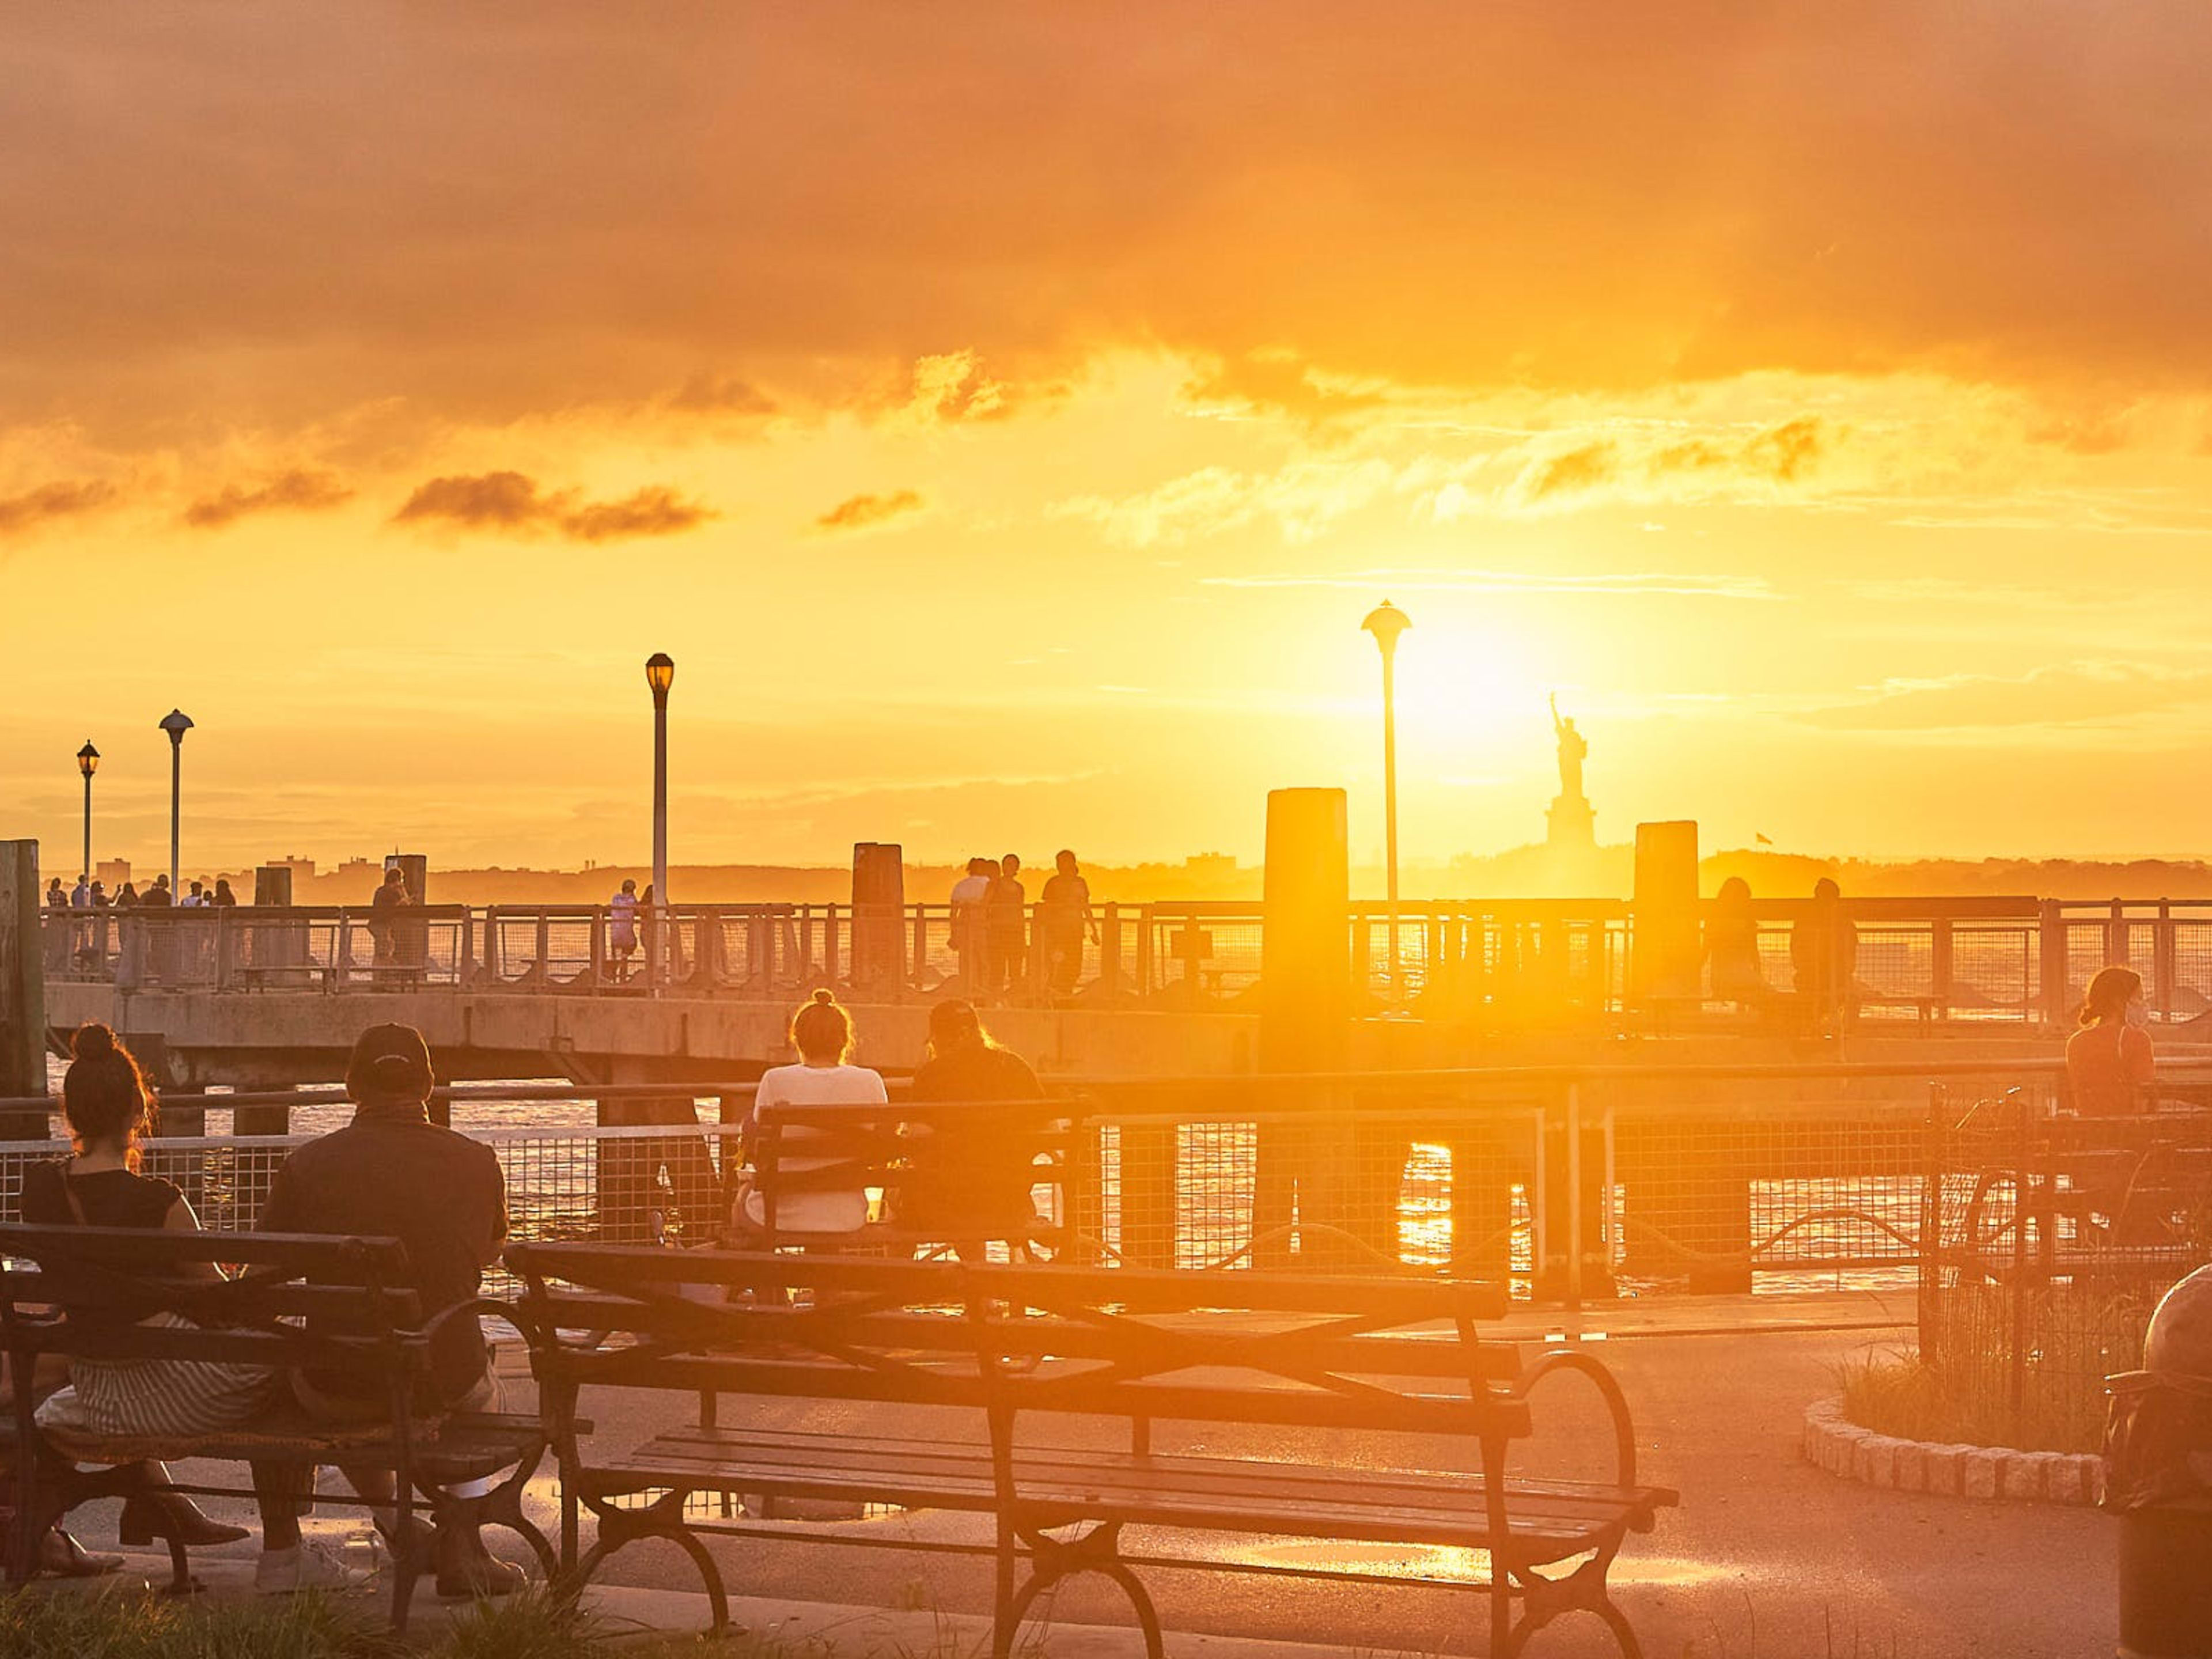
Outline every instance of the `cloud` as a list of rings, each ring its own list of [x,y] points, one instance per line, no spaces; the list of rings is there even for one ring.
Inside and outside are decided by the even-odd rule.
[[[14,496],[0,498],[0,534],[11,534],[28,530],[47,521],[86,514],[112,505],[120,496],[114,484],[100,480],[54,481]]]
[[[703,372],[695,374],[665,400],[667,409],[689,413],[764,416],[775,413],[778,405],[751,383],[734,376],[712,374]]]
[[[580,501],[576,490],[543,493],[535,481],[520,472],[503,471],[478,475],[436,477],[418,486],[393,516],[393,522],[443,521],[471,528],[518,533],[548,531],[574,540],[596,542],[642,536],[670,535],[689,530],[716,516],[708,507],[684,500],[667,486],[647,486],[626,497],[596,502]]]
[[[593,542],[642,536],[665,536],[689,531],[717,515],[702,505],[682,499],[667,486],[650,486],[617,500],[582,505],[559,516],[559,528],[569,538]]]
[[[1783,597],[1761,578],[1721,574],[1646,572],[1572,574],[1552,572],[1395,567],[1322,574],[1289,574],[1212,576],[1201,579],[1201,585],[1241,588],[1318,587],[1365,591],[1383,586],[1394,591],[1601,595],[1654,595],[1735,599],[1772,600]]]
[[[922,495],[912,489],[902,489],[889,493],[856,495],[839,503],[816,520],[817,528],[830,532],[848,532],[872,527],[900,516],[921,510],[925,504]]]
[[[1003,418],[1013,411],[1014,401],[1006,385],[984,372],[980,355],[971,349],[920,357],[914,365],[911,389],[903,411],[910,417],[929,424]]]
[[[1569,448],[1545,448],[1529,456],[1504,494],[1508,507],[1541,511],[1613,499],[1652,502],[1741,494],[1762,495],[1808,482],[1828,449],[1828,433],[1820,416],[1802,416],[1741,434],[1725,433],[1688,438],[1662,436],[1646,429],[1578,441]]]
[[[1280,414],[1316,424],[1373,408],[1385,402],[1382,393],[1328,383],[1293,353],[1271,349],[1216,362],[1185,386],[1183,397],[1197,405],[1226,405],[1243,410]]]
[[[2169,671],[2123,663],[2089,662],[2047,666],[2015,678],[1964,674],[1933,681],[1886,681],[1869,699],[1808,711],[1799,717],[1807,723],[1831,729],[1888,732],[2106,724],[2212,702],[2212,671]]]
[[[1219,466],[1204,468],[1127,496],[1074,496],[1048,508],[1051,517],[1088,520],[1099,525],[1109,540],[1137,548],[1175,544],[1230,532],[1271,519],[1285,540],[1294,543],[1311,541],[1342,519],[1376,501],[1399,480],[1399,471],[1379,459],[1294,462],[1272,473],[1249,474]]]
[[[185,522],[198,528],[223,527],[243,517],[267,511],[288,509],[310,510],[333,507],[352,498],[356,492],[332,473],[296,469],[282,473],[258,488],[249,489],[233,484],[216,495],[192,501],[184,514]]]

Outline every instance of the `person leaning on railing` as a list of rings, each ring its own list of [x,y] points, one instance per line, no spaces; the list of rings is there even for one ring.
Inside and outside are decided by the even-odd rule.
[[[2082,1116],[2119,1116],[2137,1113],[2154,1107],[2154,1056],[2150,1038],[2143,1025],[2143,986],[2140,974],[2122,965],[2103,967],[2091,980],[2076,1018],[2080,1028],[2069,1040],[2065,1055],[2068,1087],[2075,1110]]]

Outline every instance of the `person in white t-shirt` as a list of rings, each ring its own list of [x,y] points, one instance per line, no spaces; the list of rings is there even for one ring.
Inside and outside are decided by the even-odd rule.
[[[850,1018],[829,991],[822,988],[793,1017],[788,1033],[801,1062],[769,1069],[760,1080],[747,1124],[748,1138],[760,1127],[778,1122],[781,1109],[794,1106],[871,1106],[888,1103],[884,1079],[874,1070],[847,1063],[854,1042]],[[777,1236],[858,1233],[868,1216],[866,1192],[856,1186],[849,1190],[801,1191],[779,1195],[774,1225]],[[732,1211],[732,1230],[740,1245],[762,1243],[768,1222],[763,1195],[750,1181],[744,1186]],[[838,1161],[832,1158],[808,1158],[801,1151],[807,1140],[823,1133],[790,1124],[780,1131],[779,1171],[788,1176],[820,1169]]]

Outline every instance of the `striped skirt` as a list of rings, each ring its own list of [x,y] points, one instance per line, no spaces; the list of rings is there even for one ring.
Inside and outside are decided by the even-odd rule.
[[[71,1385],[82,1427],[94,1435],[143,1438],[184,1437],[240,1426],[265,1413],[276,1390],[278,1374],[264,1366],[178,1359],[99,1360],[79,1358],[70,1364]],[[142,1322],[153,1326],[190,1326],[180,1316],[163,1314]]]

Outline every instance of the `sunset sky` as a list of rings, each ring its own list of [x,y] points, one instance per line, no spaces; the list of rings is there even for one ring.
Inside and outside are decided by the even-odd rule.
[[[1626,840],[1639,817],[1698,817],[1706,843],[1857,854],[2205,853],[2212,787],[2212,102],[2203,88],[2212,10],[2175,5],[1110,5],[18,7],[0,39],[1,835],[40,837],[49,870],[76,867],[81,742],[99,744],[96,854],[166,866],[167,710],[184,708],[187,874],[294,852],[330,861],[404,845],[442,864],[638,861],[648,847],[649,652],[675,656],[672,853],[682,861],[842,862],[854,839],[902,840],[915,857],[1074,845],[1102,862],[1258,848],[1269,787],[1348,786],[1358,857],[1381,844],[1379,673],[1359,618],[1387,595],[1413,617],[1401,650],[1402,839],[1413,860],[1535,841],[1555,787],[1547,694],[1583,726],[1601,838]]]

